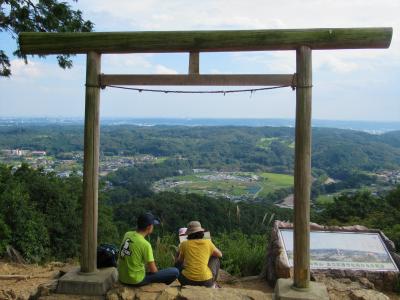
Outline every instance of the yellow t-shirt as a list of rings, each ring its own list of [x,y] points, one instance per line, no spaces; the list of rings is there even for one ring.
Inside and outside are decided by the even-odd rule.
[[[205,281],[211,279],[213,276],[211,271],[208,266],[209,260],[213,252],[216,248],[214,244],[210,240],[206,239],[197,239],[193,240],[189,240],[185,241],[180,244],[180,252],[182,253],[184,262],[184,268],[182,274],[187,278],[194,281]]]

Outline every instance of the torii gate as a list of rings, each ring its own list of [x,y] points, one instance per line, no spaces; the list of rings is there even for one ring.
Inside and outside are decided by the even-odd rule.
[[[295,290],[306,291],[310,286],[310,227],[311,147],[312,50],[388,48],[392,37],[392,28],[341,28],[307,29],[251,30],[219,31],[170,31],[148,32],[32,33],[21,33],[19,37],[22,54],[87,54],[86,92],[85,117],[83,191],[83,220],[81,254],[81,273],[89,275],[96,272],[96,259],[98,212],[99,127],[100,88],[109,85],[180,85],[263,86],[296,86],[295,166],[294,175],[294,281],[293,286]],[[296,50],[296,75],[294,83],[292,74],[282,75],[199,75],[199,52],[274,51],[276,50]],[[103,75],[100,70],[102,53],[171,53],[174,52],[190,52],[189,75]],[[308,296],[300,299],[311,299],[316,296]]]

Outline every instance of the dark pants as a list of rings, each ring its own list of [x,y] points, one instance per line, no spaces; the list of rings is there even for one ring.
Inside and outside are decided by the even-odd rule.
[[[220,267],[220,260],[216,257],[212,256],[209,260],[208,265],[211,271],[213,276],[211,279],[204,281],[194,281],[187,278],[182,274],[181,270],[182,270],[182,266],[177,266],[180,270],[180,274],[178,278],[179,282],[183,285],[187,285],[202,286],[212,287],[216,281],[217,280]]]
[[[153,283],[164,283],[168,285],[170,284],[178,278],[179,274],[179,270],[174,267],[170,267],[172,268],[162,269],[155,273],[146,273],[145,277],[142,282],[138,283],[133,286],[141,286]]]

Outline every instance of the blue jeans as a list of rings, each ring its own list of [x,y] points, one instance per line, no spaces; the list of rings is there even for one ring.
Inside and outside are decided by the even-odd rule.
[[[164,283],[168,285],[170,284],[177,279],[179,275],[179,271],[177,268],[171,267],[172,268],[162,269],[155,273],[146,273],[145,277],[142,282],[134,285],[139,286],[141,286],[146,285],[152,283]]]

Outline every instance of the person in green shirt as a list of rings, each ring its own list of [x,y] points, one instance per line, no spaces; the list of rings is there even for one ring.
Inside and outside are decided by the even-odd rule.
[[[159,221],[150,213],[146,213],[139,216],[137,222],[137,231],[129,231],[125,233],[120,249],[118,260],[118,271],[119,279],[122,283],[140,286],[152,283],[164,283],[169,284],[178,278],[179,274],[178,269],[173,267],[161,270],[158,270],[154,260],[151,244],[144,238],[153,232],[154,225],[158,225]],[[145,271],[147,267],[148,272]]]

